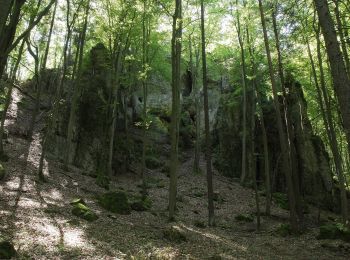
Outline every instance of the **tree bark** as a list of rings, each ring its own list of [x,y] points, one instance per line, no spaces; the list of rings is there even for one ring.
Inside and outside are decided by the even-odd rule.
[[[213,178],[211,156],[211,142],[209,120],[209,113],[208,90],[207,68],[206,59],[206,50],[205,21],[205,17],[204,12],[205,14],[204,2],[205,1],[201,0],[201,33],[202,55],[203,77],[203,83],[204,105],[205,131],[206,144],[205,155],[206,159],[207,175],[208,203],[208,222],[209,226],[214,226],[215,224],[214,206],[213,195]]]
[[[283,165],[283,169],[286,179],[288,192],[288,196],[290,209],[290,221],[293,232],[298,232],[299,228],[297,217],[296,204],[296,200],[294,192],[291,164],[289,159],[288,152],[289,154],[286,135],[284,131],[281,111],[277,89],[272,61],[271,54],[267,32],[264,11],[262,3],[262,0],[259,0],[259,7],[261,19],[261,23],[263,28],[264,40],[269,69],[271,83],[274,100],[274,104],[276,113],[277,124],[281,149]]]
[[[318,14],[319,21],[322,31],[326,45],[326,49],[330,65],[334,88],[338,100],[345,133],[347,139],[349,152],[350,150],[350,85],[350,81],[343,58],[335,29],[334,21],[332,19],[327,1],[328,0],[314,0],[315,7]]]
[[[180,114],[180,95],[181,73],[181,61],[182,39],[182,28],[183,24],[182,17],[182,0],[175,0],[175,12],[173,16],[172,35],[172,107],[170,132],[171,144],[171,150],[170,173],[169,196],[169,220],[174,220],[176,207],[177,185],[178,157],[179,128]]]

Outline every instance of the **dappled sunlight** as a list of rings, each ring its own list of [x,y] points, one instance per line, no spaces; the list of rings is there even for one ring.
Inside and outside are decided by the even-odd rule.
[[[39,167],[39,163],[41,151],[41,141],[40,134],[38,133],[34,133],[33,136],[33,138],[29,146],[28,150],[28,154],[26,160],[26,161],[32,165],[37,169]]]
[[[95,248],[91,245],[90,245],[86,239],[83,231],[75,228],[76,229],[71,229],[65,230],[64,241],[65,245],[71,247],[89,248],[91,249]]]
[[[242,251],[247,251],[247,247],[233,241],[219,236],[209,232],[203,230],[197,230],[191,227],[184,224],[181,224],[180,227],[186,230],[200,235],[219,243],[222,243],[228,246],[236,249]]]
[[[36,208],[38,209],[42,207],[41,203],[40,203],[37,201],[33,200],[29,198],[23,198],[19,201],[18,206],[18,207],[23,208],[28,208],[32,209]]]
[[[12,101],[9,107],[7,112],[7,116],[9,119],[5,121],[5,126],[7,126],[12,123],[14,123],[10,121],[13,120],[17,118],[18,112],[18,107],[17,103],[21,100],[21,95],[20,95],[18,90],[17,89],[13,89],[12,94]]]
[[[58,201],[62,201],[64,199],[62,193],[62,192],[55,188],[54,188],[47,191],[41,191],[42,196],[46,198],[44,199],[52,200],[47,202]]]

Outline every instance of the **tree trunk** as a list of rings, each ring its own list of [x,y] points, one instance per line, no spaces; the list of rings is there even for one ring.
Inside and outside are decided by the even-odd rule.
[[[259,6],[261,19],[261,23],[263,28],[264,40],[267,57],[270,77],[272,89],[274,100],[274,104],[276,112],[277,125],[278,129],[280,144],[282,156],[283,165],[283,169],[286,179],[288,192],[288,196],[290,209],[290,221],[293,232],[297,232],[299,230],[297,218],[296,203],[293,184],[292,172],[291,165],[288,154],[289,153],[288,148],[286,134],[283,128],[282,117],[280,105],[278,97],[277,89],[271,55],[268,37],[267,32],[264,12],[262,2],[262,0],[259,0]]]
[[[318,85],[318,94],[320,99],[320,104],[322,104],[324,99],[325,108],[321,108],[321,112],[324,111],[324,119],[325,125],[327,124],[326,128],[333,157],[336,170],[340,186],[341,196],[341,205],[342,219],[345,224],[348,218],[348,206],[346,190],[345,183],[345,179],[343,168],[343,164],[341,155],[337,139],[336,131],[334,127],[334,122],[333,118],[327,90],[324,72],[323,65],[321,50],[321,43],[320,39],[319,30],[316,29],[317,51],[317,56],[320,74],[320,78],[321,92],[319,89],[319,85],[316,77],[315,80],[316,88]],[[316,74],[315,64],[313,65],[314,74]],[[311,56],[311,51],[308,45],[309,52]],[[313,61],[310,57],[310,59],[313,64]]]
[[[206,42],[205,29],[204,2],[205,1],[201,0],[201,33],[202,55],[203,77],[204,108],[205,126],[206,147],[205,152],[206,157],[207,177],[208,199],[208,211],[209,215],[208,222],[209,226],[214,226],[215,224],[214,206],[213,195],[213,183],[211,155],[211,140],[210,136],[209,115],[208,89],[207,69],[206,58]]]
[[[0,14],[0,40],[3,36],[2,33],[6,23],[7,19],[10,14],[12,5],[13,5],[13,0],[0,0],[0,7],[1,5]]]
[[[299,170],[297,166],[298,163],[297,160],[295,148],[293,140],[295,135],[292,124],[288,101],[287,100],[287,93],[285,87],[285,79],[283,67],[282,56],[280,45],[279,35],[277,27],[276,14],[273,10],[272,15],[273,28],[274,32],[278,61],[278,72],[280,79],[283,96],[282,97],[283,101],[284,123],[286,127],[286,136],[287,140],[288,154],[291,166],[294,191],[295,196],[296,200],[296,208],[299,220],[302,226],[303,218],[302,200],[301,196],[300,187]]]
[[[239,12],[237,8],[236,15],[236,27],[238,40],[240,48],[241,64],[242,79],[243,97],[243,114],[242,116],[243,120],[242,125],[243,123],[242,136],[242,142],[241,173],[240,184],[244,184],[245,181],[247,176],[247,140],[246,142],[247,136],[247,81],[246,77],[247,75],[246,70],[245,55],[243,37],[241,33],[240,13]],[[236,7],[238,7],[238,0],[236,0]]]
[[[89,0],[87,4],[85,12],[84,23],[82,33],[81,40],[79,44],[80,45],[77,72],[77,77],[74,82],[74,86],[73,95],[72,99],[71,104],[69,119],[67,131],[67,149],[65,157],[65,167],[67,168],[70,161],[71,147],[74,140],[73,139],[73,129],[76,122],[76,111],[79,99],[80,90],[79,85],[82,73],[82,69],[84,50],[88,20],[90,8],[90,0]]]
[[[4,73],[7,61],[8,55],[8,50],[10,47],[14,39],[16,32],[17,26],[19,22],[21,10],[22,7],[25,2],[25,0],[14,0],[12,11],[11,15],[10,13],[9,23],[8,25],[4,25],[2,31],[0,39],[0,79],[1,79]]]
[[[331,16],[327,0],[313,0],[318,14],[320,24],[326,45],[326,50],[327,52],[331,70],[331,74],[333,81],[334,89],[339,102],[340,110],[344,128],[348,144],[349,152],[350,150],[350,84],[350,80],[346,70],[343,57],[341,52],[339,43],[337,39],[337,35],[335,29],[334,23]]]
[[[180,114],[180,101],[181,67],[182,34],[182,0],[175,0],[175,12],[173,16],[172,37],[172,107],[170,132],[171,144],[170,176],[169,193],[169,220],[174,220],[176,207],[177,185],[178,157],[179,128]]]

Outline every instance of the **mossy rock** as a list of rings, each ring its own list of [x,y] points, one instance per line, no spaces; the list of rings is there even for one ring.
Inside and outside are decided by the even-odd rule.
[[[86,205],[85,201],[81,198],[74,198],[70,203],[71,205],[75,205],[80,203],[81,204]]]
[[[89,208],[85,205],[81,203],[76,203],[78,204],[74,204],[72,211],[72,214],[86,220],[90,222],[94,221],[98,219],[98,216]]]
[[[3,180],[5,177],[6,173],[5,169],[1,163],[0,166],[0,180]]]
[[[292,229],[290,225],[291,224],[280,224],[275,231],[276,231],[277,234],[283,237],[284,237],[288,236],[292,234]]]
[[[127,194],[124,192],[119,191],[115,191],[113,192],[108,192],[98,197],[98,201],[101,206],[102,207],[111,212],[119,214],[130,214],[131,212],[131,207],[129,203]]]
[[[153,156],[147,156],[146,159],[146,167],[149,169],[156,169],[161,168],[164,164],[163,162]]]
[[[320,227],[320,231],[318,236],[316,237],[319,239],[340,239],[347,242],[350,242],[350,229],[343,224],[341,223],[329,223],[331,224],[324,225]]]
[[[137,211],[145,211],[150,210],[152,206],[152,202],[149,197],[136,197],[136,200],[132,202],[131,202],[130,206],[132,210]]]
[[[288,199],[287,195],[283,193],[279,193],[277,192],[272,194],[272,197],[276,204],[281,208],[287,210],[289,210],[289,206]]]
[[[171,226],[163,231],[164,238],[172,242],[179,243],[188,241],[187,240],[187,238],[185,232],[180,228],[176,226]]]
[[[8,241],[1,241],[0,244],[0,259],[9,259],[13,258],[17,256],[17,253],[12,243]]]
[[[241,222],[245,222],[249,223],[254,221],[254,216],[250,214],[240,214],[235,216],[235,220]]]

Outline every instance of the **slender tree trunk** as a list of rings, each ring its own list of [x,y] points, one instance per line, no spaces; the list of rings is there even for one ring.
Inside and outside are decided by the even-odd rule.
[[[194,156],[194,165],[193,172],[196,173],[200,173],[200,168],[199,164],[200,160],[200,95],[197,84],[198,69],[199,61],[199,53],[196,49],[195,56],[195,63],[194,65],[193,56],[193,45],[192,38],[190,35],[189,40],[190,64],[190,69],[192,77],[192,87],[194,95],[193,94],[195,101],[195,111],[196,115],[195,126],[196,135],[195,139]]]
[[[169,220],[174,220],[176,207],[177,185],[178,157],[179,128],[180,106],[180,95],[181,73],[181,60],[182,38],[182,0],[175,0],[175,12],[173,16],[172,39],[172,102],[171,125],[170,131],[171,145],[170,177],[169,192]]]
[[[250,56],[250,60],[254,77],[253,81],[255,94],[256,102],[260,108],[260,113],[261,128],[263,145],[264,161],[265,186],[266,192],[266,205],[265,212],[267,216],[270,216],[271,212],[271,180],[270,167],[269,158],[268,145],[266,129],[264,119],[264,114],[262,108],[262,98],[259,90],[257,90],[257,84],[256,80],[257,72],[257,67],[254,58],[255,57],[254,50],[252,46],[248,25],[246,29],[247,34],[248,48]]]
[[[237,8],[236,15],[236,27],[238,40],[240,48],[241,62],[242,81],[243,95],[243,113],[242,118],[243,118],[242,122],[243,126],[242,133],[242,142],[241,173],[240,184],[244,184],[245,181],[247,176],[247,83],[246,74],[247,76],[246,69],[245,54],[243,38],[241,31],[240,14]],[[236,7],[238,7],[238,0],[236,0]]]
[[[44,55],[41,66],[41,72],[43,72],[46,68],[46,67],[51,40],[54,24],[55,20],[57,7],[58,1],[55,4],[54,9],[52,15],[49,32],[49,34],[46,46]],[[47,133],[47,132],[51,130],[47,129],[43,134],[42,142],[41,146],[42,146],[41,156],[40,156],[38,172],[39,179],[44,180],[45,180],[44,173],[43,174],[44,160],[46,152],[47,138],[48,138]],[[43,82],[41,80],[40,84],[40,88],[42,88],[42,86]]]
[[[4,20],[0,40],[0,79],[1,79],[4,73],[7,62],[8,55],[8,51],[14,39],[16,32],[17,26],[19,22],[20,17],[21,9],[25,2],[25,0],[14,0],[13,5],[12,12],[11,12],[8,25],[4,25],[6,20]],[[7,16],[9,15],[8,13]]]
[[[148,44],[149,36],[147,32],[148,21],[147,17],[147,13],[148,9],[147,0],[144,0],[143,5],[143,13],[142,30],[143,34],[142,47],[142,57],[143,69],[144,77],[142,78],[143,92],[143,136],[142,143],[143,141],[142,152],[142,166],[141,170],[142,178],[143,195],[146,196],[147,192],[146,177],[145,178],[146,168],[146,162],[147,140],[147,106],[148,90],[147,79],[148,53]]]
[[[82,73],[82,69],[84,50],[88,20],[90,8],[90,0],[89,0],[87,4],[85,12],[84,23],[82,33],[80,44],[77,72],[77,77],[74,82],[74,86],[73,95],[71,103],[70,113],[67,131],[67,146],[66,144],[67,149],[65,157],[65,166],[67,169],[70,162],[71,147],[73,142],[73,129],[76,122],[76,111],[79,99],[79,95],[80,91],[79,85]]]
[[[325,125],[327,124],[326,128],[329,140],[330,145],[334,160],[336,172],[339,180],[341,195],[341,205],[342,219],[345,224],[348,218],[348,206],[346,190],[345,183],[345,179],[343,168],[343,164],[341,154],[339,151],[339,147],[337,139],[336,131],[334,127],[334,122],[326,86],[321,50],[321,43],[320,39],[319,30],[316,29],[317,51],[317,56],[320,74],[320,78],[321,92],[319,89],[319,85],[316,76],[315,79],[315,84],[318,89],[318,94],[320,99],[320,105],[324,99],[325,108],[321,108],[324,112],[324,119]],[[311,54],[311,50],[308,44],[308,48],[311,62],[314,63]],[[314,74],[316,74],[315,64],[313,65]]]
[[[282,99],[283,97],[283,108],[286,130],[286,134],[288,149],[288,155],[290,158],[290,164],[291,164],[294,192],[296,200],[296,208],[300,223],[302,226],[303,218],[302,200],[301,196],[300,187],[299,171],[297,165],[297,160],[296,153],[293,140],[294,138],[294,132],[290,113],[289,109],[289,105],[287,99],[287,93],[285,87],[285,80],[283,67],[282,56],[280,45],[279,35],[277,27],[276,14],[273,10],[272,17],[273,27],[275,38],[276,47],[278,60],[278,73],[280,78],[281,86],[283,94]]]
[[[335,29],[334,23],[331,16],[327,0],[313,0],[318,14],[320,24],[326,45],[326,50],[327,52],[331,70],[331,74],[333,81],[334,89],[339,102],[340,110],[344,128],[348,144],[348,148],[350,152],[350,148],[350,84],[350,80],[346,70],[346,66],[341,52],[339,43],[337,39],[337,35]]]
[[[0,38],[4,37],[2,35],[2,33],[4,28],[8,17],[10,15],[12,4],[13,6],[13,0],[0,0],[0,7],[1,5],[0,14]]]
[[[341,13],[340,15],[339,5],[338,1],[334,1],[335,6],[334,10],[335,10],[336,23],[340,41],[341,45],[341,49],[344,59],[346,67],[348,73],[348,77],[350,77],[350,63],[349,56],[347,48],[346,40],[345,39],[343,26],[344,26],[341,19]]]
[[[292,229],[295,233],[299,230],[297,218],[296,203],[293,184],[292,172],[291,165],[288,154],[288,148],[286,134],[284,131],[283,126],[281,110],[279,101],[278,96],[277,89],[271,55],[268,37],[267,32],[264,12],[262,2],[262,0],[259,0],[259,6],[261,19],[261,23],[263,28],[264,39],[266,52],[268,61],[270,78],[274,100],[274,104],[276,112],[277,125],[278,129],[280,143],[282,156],[283,165],[283,169],[286,179],[288,192],[288,196],[290,209],[290,221]]]
[[[207,175],[208,201],[209,226],[214,226],[215,224],[214,206],[213,195],[213,183],[211,155],[211,140],[210,136],[209,115],[208,89],[207,69],[206,58],[206,44],[205,39],[206,41],[205,30],[205,15],[204,2],[205,1],[201,0],[201,33],[202,55],[203,77],[204,108],[205,125],[206,147],[205,153],[206,157]]]

